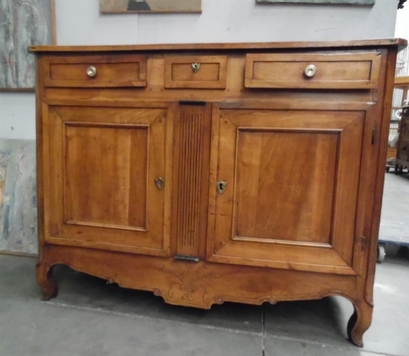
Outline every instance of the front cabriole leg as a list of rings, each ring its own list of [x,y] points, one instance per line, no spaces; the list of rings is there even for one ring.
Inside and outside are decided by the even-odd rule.
[[[43,262],[39,262],[36,266],[37,281],[43,290],[42,300],[48,300],[57,296],[58,290],[57,284],[53,276],[53,266],[47,264]]]
[[[368,328],[371,324],[372,319],[373,307],[372,305],[362,300],[353,302],[354,306],[354,312],[350,318],[348,322],[347,329],[347,333],[349,341],[358,346],[363,348],[363,335]]]

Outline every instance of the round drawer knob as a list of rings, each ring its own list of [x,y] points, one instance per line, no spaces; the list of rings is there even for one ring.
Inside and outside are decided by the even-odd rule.
[[[96,67],[92,66],[89,66],[87,69],[87,75],[92,78],[96,76],[97,72],[97,71]]]
[[[304,73],[306,77],[311,78],[316,74],[317,69],[315,65],[311,64],[310,64],[305,67]]]

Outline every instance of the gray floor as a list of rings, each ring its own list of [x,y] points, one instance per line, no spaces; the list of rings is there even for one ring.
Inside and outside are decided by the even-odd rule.
[[[319,301],[278,303],[274,305],[253,306],[229,303],[215,306],[209,311],[167,305],[152,293],[128,290],[87,275],[73,271],[66,266],[56,266],[55,275],[59,283],[59,297],[48,302],[40,302],[41,292],[35,281],[34,269],[36,260],[32,258],[0,255],[0,356],[72,356],[135,355],[200,356],[204,355],[251,356],[315,356],[390,355],[409,356],[409,257],[408,252],[393,245],[387,245],[387,255],[385,261],[377,266],[375,289],[375,306],[372,326],[364,336],[365,345],[362,350],[350,344],[346,339],[346,323],[352,312],[352,304],[340,297],[325,298]],[[390,172],[386,177],[384,204],[382,215],[381,238],[388,240],[409,238],[409,175],[397,176]]]

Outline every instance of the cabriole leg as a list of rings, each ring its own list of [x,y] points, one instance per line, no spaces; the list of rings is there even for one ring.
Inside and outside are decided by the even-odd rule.
[[[54,280],[52,271],[54,267],[49,265],[39,262],[36,267],[37,276],[37,280],[39,284],[43,290],[42,300],[48,300],[57,296],[58,290],[56,281]]]
[[[358,346],[363,348],[363,335],[368,328],[371,324],[372,318],[373,306],[368,304],[364,302],[358,302],[354,304],[354,312],[350,318],[348,322],[347,329],[347,333],[349,341]]]

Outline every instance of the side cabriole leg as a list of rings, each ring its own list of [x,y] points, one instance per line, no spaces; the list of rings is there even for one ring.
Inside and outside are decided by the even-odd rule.
[[[372,320],[373,306],[369,304],[364,301],[354,302],[354,311],[348,322],[347,329],[347,333],[349,341],[354,344],[360,347],[363,347],[363,335],[370,326]]]

